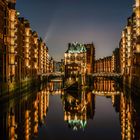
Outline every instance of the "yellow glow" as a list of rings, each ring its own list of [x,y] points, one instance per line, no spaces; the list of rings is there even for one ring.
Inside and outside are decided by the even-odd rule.
[[[15,21],[15,10],[10,10],[10,19],[11,21]]]
[[[26,28],[25,32],[26,34],[26,36],[30,36],[30,28]]]
[[[16,32],[12,30],[11,32],[11,36],[14,37],[15,33]]]
[[[35,44],[37,44],[37,38],[35,38],[34,41]]]
[[[10,53],[15,53],[15,49],[12,45],[10,48]]]
[[[123,38],[127,36],[126,35],[125,31],[122,31],[122,36]]]
[[[137,49],[136,47],[137,52],[140,52],[140,44],[137,44]]]
[[[28,43],[29,42],[29,38],[26,37],[25,41]]]
[[[11,45],[13,45],[14,47],[15,41],[13,38],[10,40]]]
[[[37,62],[35,65],[35,69],[37,69]]]
[[[140,34],[140,27],[138,28],[137,28],[136,32],[138,37]]]
[[[34,127],[34,132],[35,134],[38,133],[38,125],[37,123]]]
[[[29,49],[27,48],[25,48],[25,53],[29,54],[27,53],[29,53]]]
[[[26,43],[26,48],[29,48],[29,43]]]
[[[27,58],[25,61],[25,64],[28,68],[29,64],[29,60]]]
[[[29,54],[27,52],[25,55],[26,58],[29,58]]]
[[[9,64],[13,64],[14,66],[15,62],[15,58],[14,54],[10,54],[9,57]]]
[[[136,0],[136,7],[139,7],[140,5],[140,0]]]

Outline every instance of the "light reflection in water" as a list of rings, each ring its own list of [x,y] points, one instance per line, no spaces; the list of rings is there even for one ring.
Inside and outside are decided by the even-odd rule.
[[[121,133],[122,140],[140,140],[140,114],[139,103],[140,105],[139,99],[132,96],[132,90],[128,90],[128,88],[124,87],[122,88],[112,80],[110,80],[103,78],[98,78],[94,80],[93,88],[89,89],[77,90],[66,90],[64,91],[62,83],[49,82],[46,86],[41,86],[41,90],[37,91],[30,91],[24,96],[20,96],[16,98],[11,99],[5,103],[1,103],[0,110],[1,108],[0,119],[0,140],[31,140],[38,136],[40,127],[38,126],[46,125],[46,120],[47,114],[49,107],[49,99],[50,95],[55,96],[57,95],[61,97],[60,99],[62,102],[64,117],[64,122],[68,125],[66,126],[74,130],[83,130],[87,127],[90,122],[89,120],[93,120],[95,115],[96,109],[96,95],[93,94],[97,90],[99,94],[102,93],[101,96],[107,97],[106,100],[111,99],[113,106],[116,112],[119,112],[121,130],[120,135]],[[119,92],[119,95],[115,95],[116,92]],[[104,93],[112,93],[106,95]]]
[[[76,91],[66,91],[62,98],[63,102],[64,116],[64,122],[65,120],[68,124],[68,126],[74,130],[83,129],[83,131],[85,127],[86,127],[88,119],[93,119],[95,105],[94,98],[95,97],[90,90],[87,94],[85,90],[83,90],[78,92]]]

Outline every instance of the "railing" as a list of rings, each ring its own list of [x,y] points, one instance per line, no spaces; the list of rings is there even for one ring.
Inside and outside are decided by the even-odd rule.
[[[95,73],[91,75],[94,77],[121,77],[123,75],[120,73],[106,73],[103,72],[99,73]]]
[[[94,90],[91,92],[95,95],[102,96],[107,96],[120,95],[120,91],[98,91]]]
[[[99,72],[101,73],[98,73],[90,74],[94,77],[120,77],[123,75],[120,73],[109,73]],[[45,76],[51,76],[49,75],[56,76],[63,76],[64,74],[64,72],[52,72],[48,73],[38,73],[38,75]]]
[[[63,76],[65,74],[62,72],[52,72],[48,73],[38,73],[38,75],[45,76],[51,76],[49,75],[56,76]]]

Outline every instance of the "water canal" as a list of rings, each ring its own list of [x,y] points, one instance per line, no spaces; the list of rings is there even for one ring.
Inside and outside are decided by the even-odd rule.
[[[131,95],[131,91],[125,87],[121,87],[112,80],[103,79],[99,79],[93,82],[95,83],[89,88],[85,88],[84,90],[74,91],[71,90],[65,91],[61,82],[51,82],[47,84],[44,84],[36,88],[26,91],[27,93],[22,94],[17,97],[12,98],[3,103],[1,100],[0,113],[0,140],[58,140],[62,139],[67,140],[87,140],[91,139],[98,140],[140,140],[140,111],[139,107],[140,103],[138,98],[134,100]]]

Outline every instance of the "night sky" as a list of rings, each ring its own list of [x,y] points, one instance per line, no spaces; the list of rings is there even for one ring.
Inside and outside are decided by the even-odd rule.
[[[132,14],[132,8],[135,0],[76,0],[21,0],[17,0],[16,9],[26,18],[30,21],[32,30],[38,31],[39,36],[43,38],[47,45],[48,46],[50,55],[54,57],[55,60],[59,60],[64,57],[64,53],[67,48],[67,44],[70,42],[91,43],[92,41],[95,45],[96,51],[96,58],[102,57],[104,56],[111,55],[114,48],[118,46],[121,34],[121,32],[125,26],[127,22],[127,18]]]

